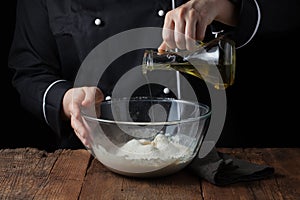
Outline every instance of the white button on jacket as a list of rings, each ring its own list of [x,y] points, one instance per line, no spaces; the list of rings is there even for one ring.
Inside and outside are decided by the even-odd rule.
[[[159,16],[164,16],[165,13],[164,10],[159,10],[158,13]]]
[[[96,26],[97,24],[97,26],[101,25],[101,19],[97,18],[96,18],[94,22]]]

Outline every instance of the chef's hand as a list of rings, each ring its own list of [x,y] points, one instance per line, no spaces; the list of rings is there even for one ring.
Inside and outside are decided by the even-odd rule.
[[[99,88],[95,87],[79,87],[77,88],[73,88],[68,90],[65,94],[63,98],[63,114],[66,118],[71,120],[71,125],[74,131],[77,136],[86,147],[90,148],[91,141],[90,128],[86,122],[81,114],[81,108],[91,108],[94,110],[98,111],[97,107],[99,107],[104,98],[103,94]],[[95,114],[99,115],[100,113]]]
[[[213,22],[214,20],[231,26],[235,26],[237,24],[238,10],[235,5],[228,0],[191,0],[186,3],[166,13],[165,19],[164,23],[162,36],[164,41],[163,42],[158,49],[159,51],[164,50],[179,48],[180,49],[193,49],[195,41],[201,41],[204,39],[207,26]]]

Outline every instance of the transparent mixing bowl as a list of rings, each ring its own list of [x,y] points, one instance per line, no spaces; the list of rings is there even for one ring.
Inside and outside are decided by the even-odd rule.
[[[135,98],[130,98],[113,99],[102,102],[100,108],[93,113],[101,113],[99,117],[93,117],[97,114],[86,114],[91,112],[82,111],[85,119],[89,127],[92,140],[90,151],[96,159],[112,171],[123,175],[135,177],[147,177],[162,176],[174,173],[182,169],[191,162],[196,155],[200,147],[207,130],[211,113],[210,107],[198,103],[170,98],[158,98],[139,97]]]

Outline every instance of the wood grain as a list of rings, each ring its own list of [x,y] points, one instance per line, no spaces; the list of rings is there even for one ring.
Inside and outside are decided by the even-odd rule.
[[[153,178],[136,178],[124,176],[112,172],[104,166],[87,151],[85,149],[77,150],[73,150],[61,149],[54,152],[48,152],[32,148],[21,148],[17,149],[0,149],[0,199],[43,199],[55,199],[68,200],[79,199],[83,200],[104,199],[128,199],[132,200],[139,199],[166,199],[219,200],[236,200],[244,199],[247,200],[269,200],[300,200],[300,148],[248,148],[244,149],[240,148],[235,149],[225,148],[219,149],[219,151],[230,154],[238,158],[247,160],[254,163],[272,165],[275,169],[275,175],[269,178],[263,180],[247,182],[242,182],[225,186],[216,186],[194,175],[186,169],[174,174],[163,177]]]

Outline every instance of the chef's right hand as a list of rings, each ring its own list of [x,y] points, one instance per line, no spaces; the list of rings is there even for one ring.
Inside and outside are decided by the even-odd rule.
[[[213,22],[213,20],[232,26],[236,26],[238,19],[238,14],[239,10],[233,3],[228,0],[191,0],[186,3],[166,13],[163,29],[162,38],[163,36],[163,42],[158,49],[160,51],[178,48],[181,49],[187,49],[191,50],[195,45],[195,41],[203,41],[206,32],[207,26]]]

